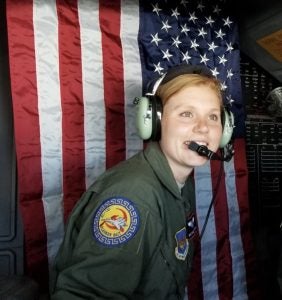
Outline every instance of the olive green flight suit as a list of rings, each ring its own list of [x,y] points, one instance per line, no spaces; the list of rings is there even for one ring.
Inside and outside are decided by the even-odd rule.
[[[108,170],[98,178],[78,202],[69,219],[65,237],[56,259],[52,300],[93,299],[112,299],[116,300],[129,299],[148,299],[156,300],[183,299],[186,284],[193,253],[193,237],[196,230],[196,225],[189,234],[191,238],[186,240],[188,217],[194,214],[195,206],[194,186],[190,177],[182,189],[182,196],[166,159],[159,147],[159,143],[150,143],[144,151]],[[120,212],[121,216],[112,212]]]

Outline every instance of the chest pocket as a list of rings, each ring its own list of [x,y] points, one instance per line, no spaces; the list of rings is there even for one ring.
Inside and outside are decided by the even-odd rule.
[[[166,266],[168,270],[175,285],[179,295],[182,295],[183,291],[185,287],[188,269],[188,265],[187,260],[189,252],[189,244],[186,239],[186,232],[185,227],[177,232],[174,236],[172,235],[166,240],[160,250],[161,255],[163,262]],[[177,233],[180,233],[181,235],[177,237]]]
[[[171,281],[171,283],[174,287],[174,298],[170,299],[183,299],[183,295],[187,281],[188,275],[188,263],[190,260],[190,256],[191,248],[186,236],[186,210],[183,202],[178,199],[172,198],[168,198],[169,201],[165,201],[165,208],[163,216],[164,232],[163,241],[159,250],[162,263],[169,274]]]
[[[142,279],[142,284],[137,289],[133,299],[139,300],[143,299],[152,300],[158,299],[175,300],[183,300],[183,295],[186,282],[183,278],[186,278],[187,265],[187,261],[177,261],[173,251],[171,251],[171,246],[169,241],[163,240],[158,249],[155,253],[151,260],[151,262],[146,271]]]

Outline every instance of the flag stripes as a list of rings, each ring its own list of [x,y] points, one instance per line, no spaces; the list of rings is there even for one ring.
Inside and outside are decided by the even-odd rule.
[[[257,268],[254,252],[254,247],[250,225],[250,214],[248,196],[248,184],[246,168],[247,164],[245,152],[244,155],[234,155],[234,170],[236,170],[235,179],[235,185],[234,187],[238,196],[237,199],[239,213],[238,218],[240,222],[240,227],[237,231],[240,236],[236,238],[242,242],[236,245],[234,241],[234,248],[236,247],[238,255],[234,257],[234,266],[236,263],[236,269],[234,268],[238,279],[237,283],[237,287],[234,293],[236,299],[240,299],[239,287],[246,289],[247,293],[248,299],[258,300],[262,299],[261,291],[258,285]],[[238,139],[234,146],[235,152],[240,153],[241,149],[246,149],[245,139]],[[246,282],[243,277],[245,271]],[[246,265],[244,269],[242,269],[242,265]],[[235,211],[232,215],[233,215],[237,212]]]
[[[235,161],[231,164],[225,164],[226,180],[226,201],[228,208],[227,216],[229,220],[228,229],[232,236],[229,240],[230,241],[231,265],[233,277],[232,288],[233,286],[233,299],[240,299],[244,294],[247,298],[247,293],[246,284],[241,284],[246,282],[246,268],[244,259],[244,255],[242,245],[242,238],[244,234],[241,230],[241,226],[240,213],[240,206],[239,199],[243,196],[240,193],[240,188],[238,191],[236,188],[236,178]],[[237,156],[243,157],[245,156],[240,154],[245,151],[243,139],[236,139],[236,142],[234,143],[235,151],[237,151]],[[247,172],[246,165],[242,165],[242,172],[244,169],[243,177],[245,177],[245,181],[247,181]]]
[[[47,241],[45,222],[45,217],[42,199],[43,184],[42,179],[42,170],[41,157],[42,153],[40,143],[41,138],[40,133],[38,103],[36,68],[35,58],[36,52],[34,46],[33,18],[32,1],[25,0],[23,1],[7,1],[8,42],[11,79],[11,91],[13,102],[15,140],[16,146],[18,178],[18,187],[19,197],[25,232],[25,246],[26,264],[30,275],[36,277],[41,273],[48,274],[48,260],[46,251]],[[45,277],[43,276],[37,279],[43,282]],[[18,13],[20,9],[21,17],[19,18]]]
[[[215,198],[214,206],[215,223],[217,246],[216,250],[217,272],[217,276],[219,299],[222,300],[223,298],[232,299],[233,291],[233,287],[232,280],[233,282],[232,261],[230,247],[230,236],[234,233],[229,231],[229,226],[228,205],[226,197],[226,187],[228,179],[223,172],[221,179],[220,176],[220,162],[216,161],[211,161],[212,179],[213,194]],[[232,160],[231,162],[224,165],[232,164]]]
[[[142,82],[141,61],[139,51],[138,37],[140,17],[139,10],[139,0],[121,0],[121,31],[120,33],[122,45],[123,55],[124,83],[124,89],[125,97],[124,95],[125,107],[125,118],[126,154],[126,158],[133,156],[136,152],[143,148],[143,142],[136,134],[135,110],[133,102],[136,96],[140,96],[143,95],[142,90]]]
[[[126,148],[124,127],[125,123],[124,114],[124,83],[122,51],[122,47],[120,39],[120,2],[118,1],[113,2],[109,1],[100,1],[100,5],[99,9],[100,15],[100,26],[102,34],[102,46],[103,50],[102,55],[103,63],[104,85],[104,93],[106,109],[106,169],[125,159],[125,146]]]
[[[99,18],[99,3],[96,1],[79,1],[78,5],[78,9],[80,28],[81,52],[82,68],[82,77],[84,108],[84,120],[85,152],[85,166],[86,188],[88,188],[94,181],[98,174],[100,174],[106,169],[106,142],[105,121],[106,117],[105,112],[105,105],[104,101],[101,101],[104,97],[103,67],[102,54],[102,45]]]
[[[243,250],[241,230],[246,223],[241,221],[240,214],[241,204],[240,200],[242,190],[236,188],[236,184],[237,177],[241,180],[246,181],[247,171],[244,159],[240,160],[240,167],[238,164],[239,176],[236,175],[234,159],[229,162],[224,164],[224,170],[217,193],[215,190],[217,183],[219,172],[219,162],[212,162],[195,170],[196,197],[201,200],[196,201],[199,230],[201,232],[213,194],[216,193],[215,203],[211,212],[205,232],[202,238],[202,243],[201,251],[197,252],[193,270],[196,278],[190,279],[188,293],[189,299],[211,299],[217,294],[219,299],[238,299],[247,298],[248,293],[247,286],[246,269],[251,261],[245,260]],[[235,158],[242,156],[242,149],[244,149],[244,139],[236,139],[234,143],[236,153]],[[250,293],[255,293],[256,289],[249,286]],[[245,199],[243,207],[248,208],[247,199]],[[248,241],[251,248],[252,243],[250,239]],[[196,270],[202,270],[198,275]],[[256,299],[251,294],[250,299]],[[242,185],[246,188],[246,182]],[[213,236],[217,236],[215,241]]]
[[[62,111],[61,98],[59,61],[57,55],[59,46],[58,39],[58,23],[56,9],[56,5],[42,6],[42,1],[35,1],[33,8],[33,22],[34,44],[35,57],[33,62],[36,66],[36,83],[37,95],[38,117],[40,132],[39,145],[41,153],[41,169],[37,170],[42,173],[42,203],[44,208],[45,224],[46,224],[47,252],[45,255],[49,257],[49,261],[54,258],[57,252],[59,243],[64,233],[63,203],[63,163],[62,159],[63,153],[63,148],[62,144],[63,138],[62,125]],[[34,226],[38,226],[44,222],[43,218],[34,223]],[[26,217],[30,213],[26,211]],[[34,155],[31,151],[31,156]]]
[[[73,1],[71,9],[68,6],[70,1],[57,0],[58,30],[59,51],[57,55],[59,62],[60,89],[61,93],[62,119],[62,151],[63,155],[62,159],[63,165],[63,191],[64,197],[69,201],[64,201],[64,218],[66,220],[73,207],[82,194],[85,190],[85,168],[84,141],[84,109],[82,85],[81,54],[80,36],[77,4]]]
[[[209,299],[213,296],[218,294],[217,269],[216,245],[217,245],[215,237],[216,235],[214,209],[212,209],[209,218],[208,223],[202,237],[201,248],[201,252],[196,251],[196,256],[201,254],[201,269],[195,270],[195,273],[199,272],[198,276],[202,283],[203,295],[203,299]],[[211,169],[210,163],[209,163],[199,168],[196,168],[194,173],[195,175],[196,201],[196,207],[198,222],[199,232],[201,232],[206,218],[209,206],[213,196],[212,190],[213,190],[212,186]],[[195,288],[197,289],[198,282]],[[193,299],[193,293],[191,299]],[[188,289],[189,291],[189,284]]]

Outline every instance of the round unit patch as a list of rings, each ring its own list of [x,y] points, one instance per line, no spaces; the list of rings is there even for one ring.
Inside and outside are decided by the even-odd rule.
[[[129,199],[121,197],[115,198],[110,198],[104,201],[98,208],[94,215],[93,220],[93,233],[95,240],[104,245],[110,247],[118,246],[127,242],[134,237],[139,228],[140,220],[139,213],[135,206]]]

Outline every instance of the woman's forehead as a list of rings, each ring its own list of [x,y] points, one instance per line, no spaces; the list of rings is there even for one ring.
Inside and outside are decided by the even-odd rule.
[[[168,99],[167,103],[171,102],[172,101],[181,102],[189,104],[193,103],[197,104],[201,104],[201,102],[205,102],[205,105],[209,103],[213,104],[217,103],[220,107],[221,106],[222,100],[214,90],[208,86],[188,86],[175,93]]]

